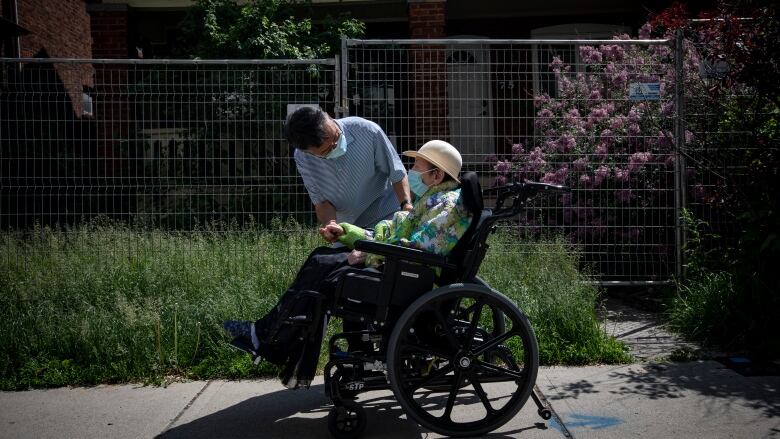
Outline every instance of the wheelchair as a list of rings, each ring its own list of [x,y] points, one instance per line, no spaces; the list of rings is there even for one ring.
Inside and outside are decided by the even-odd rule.
[[[448,257],[404,247],[371,241],[357,241],[355,249],[384,256],[383,270],[349,269],[341,276],[332,303],[317,300],[310,318],[282,315],[282,325],[299,326],[304,337],[322,334],[322,313],[348,321],[362,322],[363,330],[337,333],[328,341],[329,359],[324,368],[325,393],[333,405],[328,416],[328,428],[335,438],[357,438],[366,428],[366,412],[355,399],[359,393],[390,389],[408,417],[431,431],[453,437],[478,436],[497,429],[513,418],[531,396],[542,419],[549,420],[552,414],[535,393],[534,387],[538,369],[538,347],[534,332],[526,316],[509,298],[492,288],[476,275],[488,248],[487,238],[496,228],[496,222],[514,217],[522,211],[528,199],[541,192],[567,190],[561,186],[530,182],[520,182],[484,191],[497,197],[493,209],[483,207],[483,194],[476,173],[468,172],[461,179],[461,195],[474,220]],[[306,292],[305,300],[316,299],[316,292]]]

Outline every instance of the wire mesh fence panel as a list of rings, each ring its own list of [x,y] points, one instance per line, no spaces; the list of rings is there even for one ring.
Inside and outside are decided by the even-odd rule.
[[[64,225],[99,216],[170,229],[185,230],[211,222],[268,223],[272,218],[291,216],[302,222],[312,222],[312,210],[286,142],[282,140],[282,128],[289,104],[315,104],[333,112],[335,93],[335,61],[248,63],[94,63],[68,60],[17,62],[4,60],[2,92],[2,182],[3,202],[0,222],[3,228],[22,228],[34,225]]]
[[[13,253],[32,257],[23,247],[24,239],[52,239],[65,245],[40,243],[31,247],[43,252],[71,253],[74,248],[113,255],[123,252],[139,260],[177,253],[193,254],[215,248],[197,240],[204,232],[225,238],[249,230],[271,229],[286,234],[313,233],[309,227],[314,221],[313,209],[283,135],[283,124],[289,109],[301,104],[318,105],[333,113],[337,95],[335,60],[265,61],[122,61],[50,59],[22,60],[1,60],[0,111],[0,229],[4,229],[5,271],[16,271]],[[221,251],[263,253],[262,243],[234,236],[218,246]],[[275,258],[284,266],[298,265],[296,249],[276,250]],[[226,260],[223,269],[232,269],[233,263]],[[296,227],[289,218],[306,227]],[[184,261],[179,270],[188,269]]]
[[[668,281],[678,268],[678,200],[674,194],[680,169],[676,157],[678,113],[675,104],[675,64],[673,42],[665,40],[346,40],[342,71],[347,75],[342,99],[350,114],[369,118],[383,127],[399,151],[416,148],[426,141],[437,138],[449,141],[463,154],[464,170],[478,171],[485,187],[526,179],[568,185],[571,193],[534,199],[524,217],[510,229],[530,239],[517,241],[524,244],[562,236],[582,250],[583,260],[602,282],[639,282]]]
[[[761,210],[761,206],[751,205],[761,198],[758,194],[747,193],[760,185],[762,175],[769,176],[779,154],[776,139],[770,138],[771,127],[777,124],[773,105],[768,105],[769,97],[743,82],[731,72],[728,62],[713,50],[713,42],[697,32],[690,32],[685,43],[686,62],[682,68],[689,79],[686,83],[685,134],[686,139],[683,157],[685,164],[685,189],[682,193],[692,218],[701,223],[689,225],[698,228],[697,236],[706,251],[718,248],[736,248],[738,238],[743,231],[740,222],[748,211]],[[770,191],[775,188],[764,188]]]

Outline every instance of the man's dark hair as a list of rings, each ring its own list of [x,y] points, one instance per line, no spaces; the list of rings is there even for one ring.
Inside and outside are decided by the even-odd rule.
[[[301,107],[288,116],[284,128],[284,136],[293,148],[306,149],[319,146],[326,140],[327,136],[325,129],[325,123],[328,117],[326,113],[319,108]]]

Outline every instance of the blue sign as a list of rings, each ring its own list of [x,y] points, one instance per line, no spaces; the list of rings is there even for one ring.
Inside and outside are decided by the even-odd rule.
[[[660,100],[660,83],[656,82],[657,83],[629,83],[629,100],[635,101]]]

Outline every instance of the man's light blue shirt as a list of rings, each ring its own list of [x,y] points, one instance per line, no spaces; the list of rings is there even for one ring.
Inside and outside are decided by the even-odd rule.
[[[365,228],[371,228],[378,222],[389,217],[400,208],[392,184],[402,180],[406,175],[405,169],[395,149],[381,128],[375,123],[359,117],[348,117],[336,121],[346,138],[347,149],[345,154],[335,159],[319,158],[296,149],[294,153],[295,162],[313,204],[329,201],[336,208],[337,222],[347,222]]]

